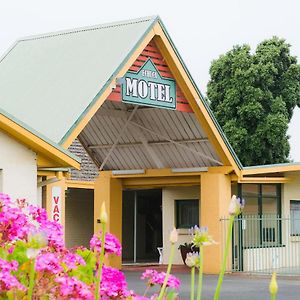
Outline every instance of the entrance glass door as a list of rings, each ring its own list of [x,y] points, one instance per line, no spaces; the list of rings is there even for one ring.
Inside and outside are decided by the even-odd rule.
[[[123,191],[123,206],[122,229],[122,241],[123,251],[122,258],[124,263],[158,262],[159,255],[158,254],[157,247],[162,247],[162,191],[159,189],[154,189],[150,190],[133,190]]]

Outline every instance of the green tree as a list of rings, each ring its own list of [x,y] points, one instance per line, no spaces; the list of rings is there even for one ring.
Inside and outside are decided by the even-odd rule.
[[[286,43],[284,39],[274,38],[261,42],[252,55],[249,45],[235,46],[228,52],[212,62],[210,69],[211,78],[208,84],[207,93],[211,108],[243,165],[255,165],[287,162],[290,148],[287,133],[288,125],[296,105],[300,106],[300,68],[295,57],[290,54],[290,45]]]

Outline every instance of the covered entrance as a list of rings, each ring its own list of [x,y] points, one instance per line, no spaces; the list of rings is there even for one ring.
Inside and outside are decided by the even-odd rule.
[[[123,263],[141,263],[158,262],[159,257],[157,248],[162,246],[162,189],[152,189],[150,190],[127,190],[123,191],[123,203],[122,208],[123,212],[122,219],[122,238],[123,244],[122,259]]]
[[[105,39],[122,43],[119,47],[110,47],[109,54],[100,52],[105,48],[98,49],[95,60],[103,60],[94,73],[96,95],[73,125],[72,129],[64,137],[62,143],[68,148],[74,139],[78,139],[99,170],[99,175],[95,182],[94,207],[94,232],[101,230],[99,215],[101,204],[105,202],[109,217],[107,229],[119,238],[123,246],[123,257],[108,257],[111,266],[121,267],[121,263],[158,262],[159,257],[157,247],[163,246],[164,257],[168,257],[169,248],[169,233],[178,222],[175,218],[174,204],[182,200],[190,200],[201,199],[201,222],[211,228],[211,234],[219,241],[220,230],[216,225],[230,198],[230,174],[238,171],[238,167],[218,126],[212,116],[207,104],[195,86],[159,19],[139,21],[100,29],[99,38],[103,46]],[[201,185],[201,192],[197,187],[197,196],[170,196],[168,188],[189,187]],[[219,264],[220,246],[215,246],[207,255],[214,263],[213,273]],[[180,237],[187,237],[187,228],[182,228]],[[140,29],[144,35],[137,35]],[[161,206],[165,210],[162,216]],[[118,61],[122,61],[117,69]],[[94,92],[89,88],[89,94]],[[148,30],[144,27],[148,23]]]

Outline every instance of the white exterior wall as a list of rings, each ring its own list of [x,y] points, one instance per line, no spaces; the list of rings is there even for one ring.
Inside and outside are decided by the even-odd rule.
[[[10,195],[12,199],[25,198],[30,203],[37,204],[37,170],[36,153],[35,153],[4,133],[0,131],[0,191]]]
[[[162,197],[163,217],[162,215],[163,221],[163,264],[167,264],[170,251],[170,247],[169,236],[171,231],[175,225],[175,200],[194,199],[200,199],[200,186],[193,186],[191,187],[170,187],[162,189]],[[176,246],[175,254],[173,264],[183,264],[180,252],[177,248],[180,244],[191,241],[191,237],[188,233],[188,229],[178,229],[179,233],[178,242]],[[200,208],[200,201],[199,206]],[[200,211],[199,214],[200,217]]]

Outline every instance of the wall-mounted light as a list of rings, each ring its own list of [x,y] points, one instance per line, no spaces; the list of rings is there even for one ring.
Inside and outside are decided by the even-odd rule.
[[[134,170],[113,170],[112,173],[114,175],[131,175],[144,174],[145,172],[145,170],[143,169],[136,169]]]
[[[185,173],[202,172],[206,172],[208,171],[208,167],[193,167],[191,168],[173,168],[170,170],[174,173]]]

